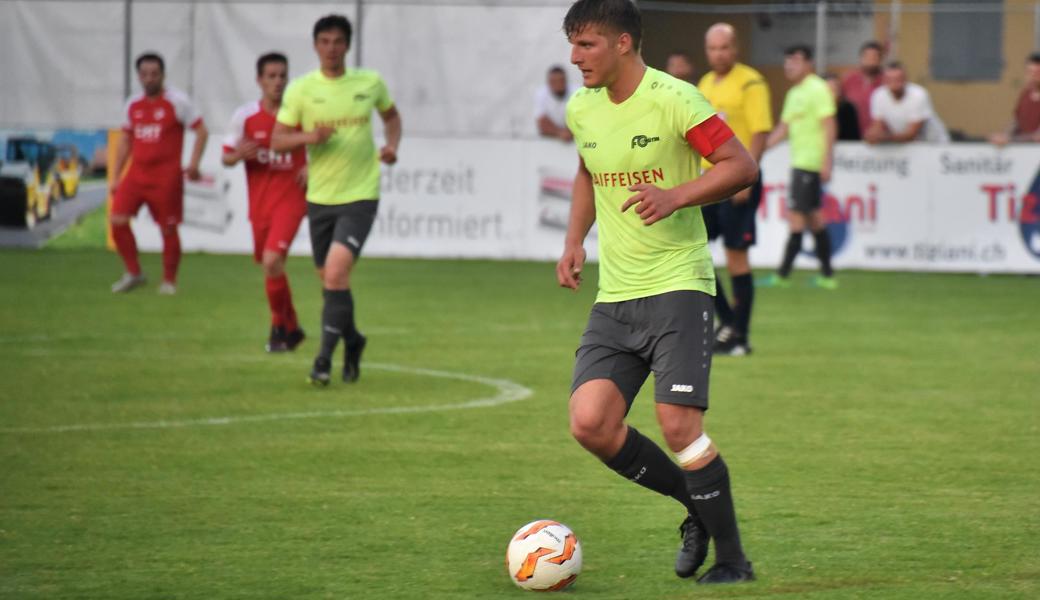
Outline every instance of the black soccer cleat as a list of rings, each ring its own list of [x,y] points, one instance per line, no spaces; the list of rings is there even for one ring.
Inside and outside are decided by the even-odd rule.
[[[265,346],[266,353],[280,353],[285,352],[289,349],[287,343],[286,334],[283,328],[272,325],[268,341]]]
[[[308,381],[315,386],[324,387],[328,386],[330,382],[331,362],[329,359],[319,357],[314,360],[314,365],[310,373]]]
[[[675,573],[682,578],[691,577],[704,563],[708,553],[709,535],[699,518],[694,515],[688,515],[679,528],[682,544],[677,554],[675,565]]]
[[[718,330],[713,347],[713,354],[727,356],[744,356],[752,353],[752,351],[746,335],[741,333],[729,326],[723,326]]]
[[[304,341],[306,337],[305,333],[302,329],[298,328],[288,332],[286,332],[284,339],[287,351],[293,351]]]
[[[352,383],[357,381],[360,376],[360,365],[361,357],[367,343],[367,338],[359,333],[357,338],[352,342],[345,344],[345,351],[344,366],[342,374],[343,381],[347,383]]]
[[[697,584],[721,584],[736,583],[754,581],[755,577],[751,562],[747,561],[742,565],[723,563],[717,563],[711,567],[708,571],[697,580]]]

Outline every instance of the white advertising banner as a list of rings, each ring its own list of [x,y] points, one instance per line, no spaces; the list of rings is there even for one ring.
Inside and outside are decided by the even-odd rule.
[[[1040,148],[1023,146],[999,149],[983,144],[926,145],[874,148],[858,144],[838,144],[832,183],[826,189],[824,212],[832,239],[835,267],[892,270],[1040,273]],[[562,247],[569,207],[570,187],[577,164],[574,146],[553,141],[405,138],[399,164],[383,170],[381,208],[365,250],[365,256],[556,260]],[[252,253],[243,169],[222,169],[216,149],[209,149],[205,160],[206,182],[187,185],[182,243],[186,251]],[[783,145],[767,154],[763,162],[764,193],[758,216],[758,242],[751,252],[752,263],[759,268],[778,265],[788,232],[785,218],[789,152]],[[143,249],[157,250],[162,246],[157,229],[144,211],[136,228]],[[302,255],[309,253],[309,238],[305,223],[290,251]],[[812,236],[805,236],[805,250],[796,265],[813,269]],[[586,245],[591,259],[596,258],[594,229]]]

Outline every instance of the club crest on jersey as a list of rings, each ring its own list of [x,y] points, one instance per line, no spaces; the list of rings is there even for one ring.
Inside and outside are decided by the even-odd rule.
[[[651,143],[660,141],[660,137],[658,136],[649,137],[645,135],[637,135],[632,138],[631,144],[631,148],[636,148],[637,146],[640,148],[645,148]]]
[[[154,117],[157,121],[158,120],[162,119],[165,115],[165,111],[163,108],[159,108],[154,111]]]

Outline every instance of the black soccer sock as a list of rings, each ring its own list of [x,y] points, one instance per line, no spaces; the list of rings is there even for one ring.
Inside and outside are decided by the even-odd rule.
[[[815,241],[815,252],[820,261],[822,274],[826,277],[830,277],[834,274],[831,265],[831,244],[828,230],[825,228],[813,233]]]
[[[744,565],[746,560],[741,544],[731,492],[728,469],[720,454],[705,467],[692,471],[684,471],[688,492],[694,503],[695,509],[715,543],[715,558],[717,563]]]
[[[694,514],[694,503],[690,498],[684,473],[660,447],[633,427],[629,426],[624,444],[616,456],[604,463],[610,468],[627,479],[663,495],[672,497],[684,505],[690,513]]]
[[[802,245],[802,232],[791,232],[784,251],[783,261],[779,270],[779,275],[786,278],[790,274],[794,261],[801,249]]]
[[[715,312],[719,319],[721,324],[726,325],[731,325],[734,321],[734,311],[727,299],[722,280],[717,271],[715,272],[716,287],[716,293],[714,301],[715,305]]]
[[[357,333],[354,323],[354,308],[352,295],[350,290],[333,290],[323,289],[324,302],[322,317],[322,337],[319,357],[330,359],[340,338],[351,341],[356,337]]]
[[[753,276],[749,273],[741,275],[732,276],[732,283],[734,299],[734,326],[743,336],[748,337],[750,332],[750,322],[754,293]]]

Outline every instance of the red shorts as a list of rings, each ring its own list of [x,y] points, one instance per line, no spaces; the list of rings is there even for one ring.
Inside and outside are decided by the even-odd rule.
[[[147,206],[152,217],[158,225],[179,225],[183,219],[183,174],[178,170],[176,174],[154,174],[150,172],[145,174],[129,173],[118,185],[111,210],[113,214],[136,216],[142,204]]]
[[[300,202],[282,201],[273,206],[262,219],[254,219],[252,223],[254,242],[254,258],[257,263],[261,262],[264,251],[276,252],[283,256],[287,255],[288,251],[302,221],[307,212],[306,203]]]

